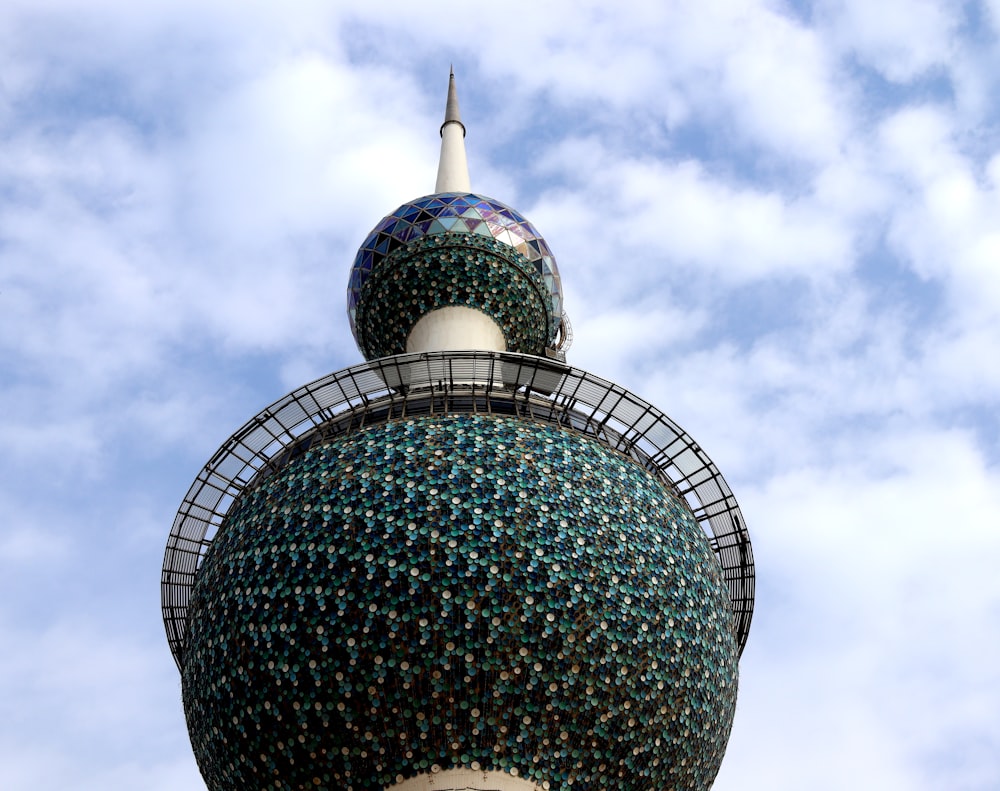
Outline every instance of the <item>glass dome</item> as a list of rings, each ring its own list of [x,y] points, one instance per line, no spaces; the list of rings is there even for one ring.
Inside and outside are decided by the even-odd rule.
[[[512,247],[533,265],[549,289],[552,342],[558,330],[562,314],[562,287],[555,259],[544,239],[527,219],[517,212],[499,201],[472,193],[437,193],[406,203],[380,221],[360,247],[351,270],[348,292],[348,310],[352,332],[357,341],[356,315],[362,287],[378,264],[393,251],[421,237],[437,234],[475,234],[493,238]]]

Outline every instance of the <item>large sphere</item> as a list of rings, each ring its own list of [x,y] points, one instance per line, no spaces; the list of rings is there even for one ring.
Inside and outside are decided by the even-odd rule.
[[[508,337],[508,350],[537,353],[556,339],[562,315],[562,288],[556,261],[544,239],[526,218],[499,201],[470,193],[439,193],[408,202],[380,221],[360,247],[352,267],[348,290],[348,312],[353,334],[367,360],[389,353],[401,353],[403,349],[386,352],[372,340],[371,327],[361,320],[366,310],[379,316],[369,316],[369,324],[379,320],[398,332],[397,324],[407,323],[406,330],[416,320],[410,315],[418,308],[425,311],[448,305],[463,305],[483,310],[498,322]],[[458,249],[470,244],[481,253],[464,261],[432,285],[431,278],[409,282],[406,293],[417,298],[403,302],[401,311],[395,300],[388,304],[372,297],[367,282],[379,272],[404,266],[410,255],[427,248],[416,243],[428,237],[437,237],[438,242]],[[534,326],[518,328],[521,333],[542,333],[541,348],[530,350],[509,337],[510,316],[497,316],[497,306],[508,300],[524,299],[523,294],[504,292],[511,281],[530,282],[537,295],[531,296],[541,314],[530,318]]]
[[[729,597],[707,540],[684,502],[636,462],[575,431],[513,417],[466,414],[401,419],[333,437],[321,436],[243,492],[216,538],[195,581],[182,666],[184,704],[197,760],[211,791],[314,788],[375,791],[434,768],[467,767],[506,771],[550,788],[637,791],[708,790],[720,765],[732,722],[737,684],[737,659]]]

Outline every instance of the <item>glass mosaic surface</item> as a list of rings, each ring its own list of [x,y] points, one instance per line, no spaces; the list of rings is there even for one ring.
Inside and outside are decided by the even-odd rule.
[[[460,305],[479,310],[492,318],[501,329],[509,351],[542,355],[549,338],[551,317],[547,314],[544,280],[525,259],[508,245],[482,236],[448,237],[436,235],[419,239],[390,253],[363,284],[356,319],[356,338],[364,357],[371,359],[405,353],[407,336],[421,317],[440,307]]]
[[[581,433],[513,417],[467,414],[399,419],[315,444],[242,492],[206,557],[194,586],[182,672],[184,703],[195,753],[210,791],[261,789],[377,790],[436,766],[499,769],[557,789],[652,791],[709,789],[720,764],[732,722],[738,681],[728,595],[708,542],[686,507],[638,464]]]
[[[405,204],[379,222],[360,247],[351,270],[348,289],[348,311],[352,330],[357,341],[356,316],[358,303],[364,283],[385,257],[397,249],[419,238],[429,235],[476,235],[495,239],[511,247],[526,259],[543,280],[550,304],[551,328],[550,343],[555,338],[563,310],[561,281],[555,259],[544,239],[529,221],[513,209],[498,201],[480,195],[465,193],[441,193],[423,197]]]

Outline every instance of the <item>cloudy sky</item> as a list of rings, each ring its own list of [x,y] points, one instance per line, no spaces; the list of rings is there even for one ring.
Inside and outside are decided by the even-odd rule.
[[[568,361],[631,388],[683,425],[715,460],[739,498],[753,536],[758,576],[757,610],[744,658],[737,718],[717,791],[988,791],[1000,787],[1000,122],[1000,0],[639,0],[626,5],[576,0],[475,5],[438,2],[300,3],[89,0],[4,0],[0,19],[0,788],[15,791],[203,790],[186,736],[177,674],[159,620],[159,575],[166,535],[186,487],[221,442],[257,411],[297,385],[359,361],[343,306],[353,252],[382,215],[433,188],[448,67],[456,65],[474,189],[517,207],[539,227],[559,259],[576,339]]]

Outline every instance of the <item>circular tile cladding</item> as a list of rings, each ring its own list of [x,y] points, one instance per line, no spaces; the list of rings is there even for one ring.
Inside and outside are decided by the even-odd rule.
[[[582,434],[508,416],[450,415],[397,420],[320,442],[245,490],[214,541],[194,584],[182,672],[184,704],[197,761],[211,791],[259,789],[377,790],[425,772],[458,767],[503,771],[555,789],[708,790],[720,765],[732,723],[737,685],[737,659],[728,594],[705,536],[684,504],[638,464]]]
[[[543,280],[514,249],[498,241],[477,236],[460,237],[436,235],[419,239],[389,254],[363,285],[357,311],[356,337],[363,355],[370,360],[406,352],[407,337],[420,318],[441,307],[462,306],[478,310],[493,319],[503,334],[507,350],[541,356],[548,340],[552,318],[547,314]]]

